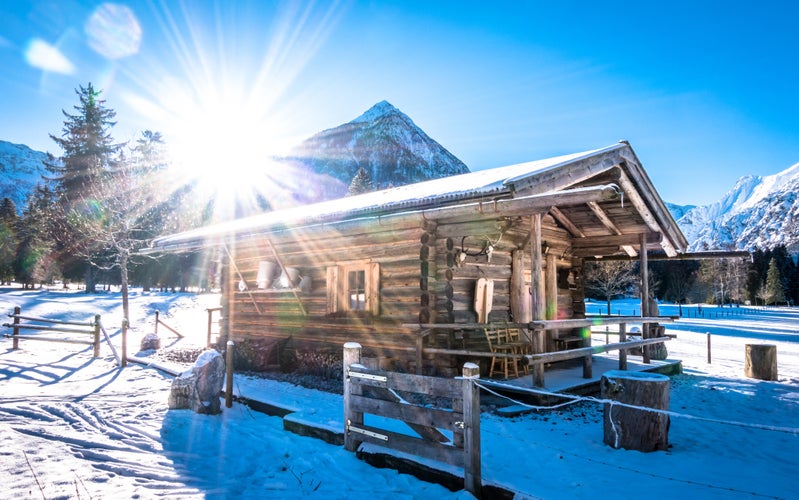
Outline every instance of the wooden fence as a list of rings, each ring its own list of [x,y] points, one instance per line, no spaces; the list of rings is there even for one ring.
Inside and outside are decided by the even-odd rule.
[[[350,451],[356,451],[361,443],[369,443],[463,468],[464,472],[464,489],[481,499],[482,487],[480,437],[480,403],[479,388],[473,383],[473,379],[479,378],[479,367],[472,363],[465,363],[462,378],[450,379],[372,370],[360,364],[361,346],[356,343],[347,343],[344,347],[344,396],[345,448]],[[364,413],[404,422],[415,432],[414,436],[364,424]],[[452,401],[452,409],[436,408],[412,404],[400,398],[396,391],[426,395],[433,398],[445,398]],[[441,431],[451,432],[451,439]]]
[[[592,378],[592,355],[619,350],[619,369],[627,370],[627,351],[636,348],[643,348],[643,362],[649,364],[648,346],[669,341],[670,337],[643,338],[635,341],[626,341],[626,324],[632,322],[643,323],[645,332],[651,323],[673,322],[675,318],[667,316],[647,317],[609,316],[581,319],[551,320],[538,320],[527,323],[503,323],[502,326],[516,328],[529,329],[532,354],[515,354],[481,351],[424,347],[424,337],[436,330],[479,330],[490,325],[486,324],[406,324],[402,326],[417,329],[416,353],[417,370],[421,370],[422,354],[434,354],[478,358],[506,358],[525,359],[532,369],[533,386],[544,387],[545,377],[545,364],[574,359],[583,359],[583,378]],[[587,332],[581,336],[583,347],[553,352],[544,352],[544,333],[551,330],[565,330],[578,328]],[[591,326],[619,325],[620,343],[591,346],[590,331]]]
[[[19,349],[19,340],[33,340],[90,345],[94,347],[93,357],[100,357],[100,335],[102,326],[100,320],[100,315],[95,315],[93,322],[77,322],[63,321],[41,318],[22,316],[20,307],[15,307],[13,314],[9,314],[9,318],[13,318],[13,323],[3,323],[4,327],[12,328],[12,334],[4,334],[5,337],[13,339],[12,349]],[[20,334],[20,330],[28,330],[38,332],[48,332],[83,335],[92,335],[92,340],[77,339],[64,336],[49,336]],[[66,326],[77,326],[85,328],[70,328]]]

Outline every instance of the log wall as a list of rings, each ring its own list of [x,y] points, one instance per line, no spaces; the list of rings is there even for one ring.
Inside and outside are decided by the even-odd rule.
[[[475,282],[481,278],[494,280],[494,292],[489,322],[514,321],[511,306],[513,266],[512,252],[522,249],[525,288],[519,295],[529,297],[531,257],[529,253],[531,224],[529,216],[478,221],[442,221],[400,225],[378,224],[342,233],[323,226],[304,231],[289,231],[239,242],[229,248],[228,274],[224,283],[223,340],[268,342],[291,337],[292,348],[339,352],[343,342],[361,342],[367,354],[383,358],[412,359],[416,343],[416,333],[400,326],[404,323],[474,323],[478,319],[474,307]],[[379,315],[375,317],[364,313],[330,314],[328,268],[360,261],[379,264]],[[557,306],[554,314],[559,320],[580,314],[575,305],[574,280],[571,276],[570,235],[547,216],[542,219],[542,245],[558,269],[549,278],[556,281]],[[307,290],[258,290],[256,284],[259,262],[279,260],[284,267],[298,269],[303,277],[310,278],[311,284]],[[486,348],[482,334],[466,332],[456,339],[451,331],[444,334],[431,334],[425,338],[426,346]],[[457,369],[457,360],[430,357],[422,362],[435,366],[425,373]],[[399,369],[413,370],[412,362],[403,362]],[[489,241],[493,247],[490,257],[483,251]],[[241,292],[238,285],[243,279],[247,289]],[[467,254],[462,261],[457,257],[461,253]]]

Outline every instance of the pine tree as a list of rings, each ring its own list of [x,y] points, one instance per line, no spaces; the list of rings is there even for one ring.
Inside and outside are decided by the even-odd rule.
[[[360,194],[374,191],[373,183],[370,174],[361,166],[353,178],[348,190],[348,196],[352,196]]]
[[[19,219],[14,202],[9,198],[5,197],[0,202],[0,283],[9,283],[14,276],[14,263],[16,255],[18,243],[16,232]]]
[[[53,225],[53,214],[57,212],[54,193],[46,186],[37,186],[36,190],[29,200],[22,217],[17,225],[17,233],[18,245],[14,263],[14,275],[17,281],[22,283],[24,287],[32,287],[36,282],[43,283],[62,277],[58,261],[54,253],[54,244],[51,236],[54,230]]]
[[[772,258],[769,264],[765,285],[765,290],[768,303],[773,304],[777,304],[785,301],[784,286],[779,268],[778,267],[777,259]]]
[[[46,167],[53,175],[55,191],[63,210],[55,222],[57,229],[54,234],[61,256],[70,262],[64,263],[73,276],[85,273],[86,292],[94,291],[93,261],[103,255],[96,242],[91,236],[95,226],[102,223],[102,204],[119,193],[102,191],[109,188],[107,181],[118,158],[122,145],[114,143],[109,131],[114,125],[115,112],[105,107],[105,101],[100,99],[100,93],[89,83],[85,88],[81,86],[76,90],[80,104],[75,106],[76,114],[62,113],[66,116],[61,137],[49,135],[64,151],[58,161],[48,161]]]

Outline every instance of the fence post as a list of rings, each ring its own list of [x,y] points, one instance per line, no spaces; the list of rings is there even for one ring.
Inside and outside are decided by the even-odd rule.
[[[96,358],[100,356],[100,325],[101,325],[100,321],[101,315],[97,314],[94,319],[94,357]]]
[[[352,405],[351,396],[361,394],[361,386],[353,387],[348,374],[351,364],[359,364],[361,360],[361,351],[362,347],[359,343],[353,342],[344,343],[343,360],[343,376],[344,404],[345,448],[349,451],[355,452],[362,441],[355,439],[349,430],[350,424],[363,425],[363,412],[358,412],[353,410]]]
[[[233,374],[233,358],[234,342],[229,340],[227,343],[226,358],[226,377],[225,400],[225,405],[228,409],[232,407]]]
[[[19,328],[16,326],[13,327],[13,342],[12,347],[15,351],[20,347],[18,346],[19,340],[18,336],[19,334]],[[18,305],[14,309],[14,319],[13,324],[18,325],[20,322],[21,309]]]
[[[479,378],[479,365],[468,362],[463,365],[463,396],[464,440],[464,488],[478,499],[482,497],[481,454],[480,429],[480,397],[479,388],[474,381]]]
[[[707,335],[707,363],[711,365],[711,336],[710,332],[707,332],[706,337]]]
[[[157,336],[158,333],[159,317],[159,311],[156,310],[155,313],[155,323],[154,332]]]

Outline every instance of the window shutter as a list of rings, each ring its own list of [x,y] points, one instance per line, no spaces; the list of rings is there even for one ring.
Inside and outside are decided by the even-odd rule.
[[[369,263],[366,267],[365,294],[366,294],[366,309],[374,316],[379,316],[379,309],[380,303],[379,299],[380,293],[380,271],[378,263]]]
[[[327,281],[326,285],[327,291],[327,314],[331,314],[337,312],[339,309],[339,302],[338,302],[340,293],[339,290],[339,268],[336,266],[331,266],[327,268],[327,275],[326,277]]]

